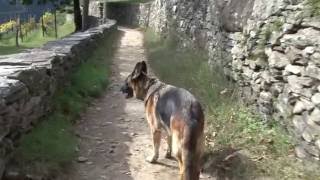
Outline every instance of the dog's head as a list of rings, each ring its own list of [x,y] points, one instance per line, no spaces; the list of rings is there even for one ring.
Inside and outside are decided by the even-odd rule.
[[[122,93],[125,94],[126,94],[126,98],[131,98],[134,96],[139,99],[141,99],[143,100],[146,94],[147,90],[145,86],[145,85],[147,82],[147,66],[145,62],[146,61],[142,61],[137,63],[132,73],[128,75],[128,76],[125,81],[123,86],[121,88]]]

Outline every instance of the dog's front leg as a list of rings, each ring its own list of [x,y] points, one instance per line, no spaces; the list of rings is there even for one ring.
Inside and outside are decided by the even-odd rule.
[[[155,163],[158,159],[159,155],[159,151],[161,139],[161,130],[159,129],[153,129],[151,133],[152,134],[153,142],[153,155],[149,156],[147,159],[147,161],[151,163]]]

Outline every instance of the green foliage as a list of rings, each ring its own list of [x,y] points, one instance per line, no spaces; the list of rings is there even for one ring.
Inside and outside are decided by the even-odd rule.
[[[278,32],[280,32],[284,23],[284,22],[280,20],[276,20],[274,21],[269,23],[264,26],[262,31],[261,34],[262,35],[260,44],[258,45],[265,45],[270,39],[273,33]]]
[[[152,1],[153,0],[100,0],[102,1],[106,1],[110,3],[144,3]]]
[[[9,21],[5,23],[1,24],[0,25],[0,33],[8,32],[9,31],[15,27],[16,25],[16,21],[12,20]]]
[[[310,8],[312,14],[315,16],[320,16],[320,0],[307,0],[307,2],[311,8],[311,10]]]
[[[84,111],[88,104],[90,99],[98,96],[103,93],[108,83],[108,76],[111,74],[109,69],[115,46],[111,46],[116,42],[119,34],[114,34],[111,36],[103,40],[100,45],[88,59],[83,63],[79,67],[72,75],[70,80],[70,84],[56,94],[53,98],[54,111],[28,134],[22,138],[20,145],[16,153],[15,157],[21,168],[28,172],[32,172],[36,174],[49,175],[45,173],[59,172],[63,171],[63,167],[72,161],[76,155],[77,140],[73,131],[72,123],[78,118],[80,113]]]
[[[24,33],[27,28],[29,30],[28,35],[24,37],[24,41],[20,43],[20,47],[16,47],[15,44],[15,32],[10,32],[6,34],[3,35],[0,40],[0,55],[10,54],[15,53],[17,53],[25,49],[39,47],[48,42],[49,41],[55,40],[54,30],[53,28],[49,28],[48,30],[48,34],[44,37],[43,38],[41,27],[39,24],[34,24],[33,20],[31,19],[28,23],[27,21],[28,26],[23,24],[22,27]],[[73,23],[71,22],[67,22],[63,19],[65,19],[65,14],[61,13],[57,13],[58,29],[58,38],[59,38],[63,37],[73,32],[75,28]],[[32,28],[32,30],[29,29]]]
[[[21,138],[21,143],[18,149],[18,154],[27,162],[35,162],[40,161],[48,166],[52,166],[56,167],[71,162],[75,155],[75,150],[77,143],[76,137],[72,132],[72,126],[70,122],[62,115],[58,113],[54,114],[35,128],[34,128],[32,132]]]
[[[68,2],[72,0],[61,0],[63,1],[59,0],[9,0],[11,4],[15,4],[19,2],[22,4],[26,5],[30,5],[34,3],[35,2],[37,2],[39,4],[54,3],[56,4],[59,3],[64,2]]]
[[[44,27],[49,28],[51,26],[53,26],[54,20],[54,16],[53,14],[49,12],[45,12],[42,16],[41,18],[43,21]]]
[[[59,92],[57,98],[55,98],[55,106],[57,111],[62,112],[66,115],[71,119],[76,119],[79,115],[86,107],[91,98],[100,96],[104,91],[108,84],[108,80],[110,61],[105,61],[106,56],[110,59],[113,51],[113,47],[109,43],[115,41],[116,35],[104,42],[98,50],[86,61],[80,65],[78,69],[75,73],[71,75],[70,85],[66,87],[63,91]]]
[[[235,95],[234,85],[225,78],[220,67],[208,68],[206,53],[200,52],[193,49],[181,50],[170,40],[163,39],[156,35],[150,29],[145,32],[145,44],[150,64],[155,71],[156,75],[165,82],[188,89],[201,101],[205,108],[207,127],[207,138],[208,142],[214,142],[214,145],[209,143],[207,147],[207,162],[214,161],[213,165],[218,167],[225,166],[225,163],[230,163],[229,168],[222,171],[233,179],[255,179],[259,177],[272,177],[276,179],[310,179],[319,177],[319,173],[306,169],[302,163],[293,158],[292,150],[293,148],[292,141],[286,131],[279,125],[272,121],[268,123],[264,122],[250,109],[242,104]],[[242,149],[246,152],[239,161],[225,162],[224,158],[228,157],[232,153],[227,153],[223,157],[219,157],[224,153],[231,149]],[[213,168],[216,170],[220,168]]]

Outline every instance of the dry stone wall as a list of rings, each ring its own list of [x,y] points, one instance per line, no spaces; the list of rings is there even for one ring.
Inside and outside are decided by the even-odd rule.
[[[99,41],[110,34],[110,32],[116,30],[116,22],[110,19],[107,23],[83,32],[75,33],[60,40],[49,42],[41,48],[30,50],[22,53],[4,56],[0,56],[0,179],[4,170],[6,162],[11,152],[16,146],[17,141],[21,135],[31,130],[34,125],[45,115],[50,111],[50,106],[53,94],[66,83],[68,82],[68,76],[81,62],[85,60],[98,45]]]
[[[266,121],[273,118],[279,121],[290,131],[297,141],[296,152],[298,157],[319,160],[320,156],[320,17],[312,13],[312,4],[308,4],[307,0],[219,0],[212,1],[208,0],[196,0],[192,1],[182,0],[155,0],[150,3],[142,4],[138,13],[140,26],[148,27],[165,36],[169,32],[176,32],[182,45],[192,47],[204,49],[208,52],[209,63],[223,68],[225,74],[239,85],[243,99],[254,104]]]

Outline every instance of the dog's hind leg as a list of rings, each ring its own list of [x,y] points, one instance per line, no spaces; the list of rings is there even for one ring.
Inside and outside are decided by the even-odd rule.
[[[172,136],[168,134],[167,137],[167,147],[168,145],[167,150],[165,156],[165,158],[171,159],[172,157],[171,153],[172,155]]]
[[[153,147],[153,155],[149,156],[147,159],[147,161],[151,163],[155,163],[158,159],[159,155],[159,151],[161,139],[161,130],[157,129],[153,129],[152,131]]]

